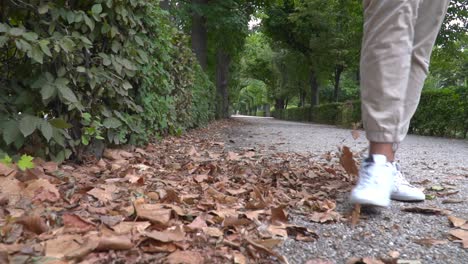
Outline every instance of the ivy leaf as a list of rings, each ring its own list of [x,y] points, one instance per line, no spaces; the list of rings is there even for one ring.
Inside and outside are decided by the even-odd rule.
[[[35,167],[33,162],[33,157],[32,157],[28,155],[22,155],[20,159],[17,164],[19,168],[23,171],[24,171],[28,169],[33,169]]]
[[[50,57],[52,57],[51,51],[50,50],[48,46],[49,42],[50,41],[44,40],[40,40],[39,43],[39,45],[43,53]]]
[[[29,115],[25,115],[21,120],[19,124],[19,128],[24,137],[26,137],[30,135],[37,129],[38,125],[42,119],[39,118],[34,116]]]
[[[95,22],[88,17],[89,16],[84,15],[83,17],[84,17],[85,24],[89,27],[91,31],[93,31],[95,27]]]
[[[55,86],[48,84],[46,84],[42,86],[41,92],[42,98],[44,101],[48,100],[53,97],[55,96],[57,90]]]
[[[106,118],[103,123],[104,127],[109,128],[107,129],[112,128],[114,129],[120,127],[122,124],[122,122],[116,118],[112,117],[108,118]]]
[[[6,154],[3,159],[0,160],[0,163],[2,163],[6,165],[11,165],[13,161],[11,157],[10,156]]]
[[[21,134],[21,132],[18,126],[18,122],[13,120],[12,120],[5,122],[3,129],[3,140],[5,141],[6,145],[9,145],[15,141]]]
[[[49,122],[53,127],[61,129],[67,129],[72,127],[72,125],[68,123],[64,120],[60,118],[56,118],[49,121]]]
[[[102,10],[102,5],[100,4],[95,4],[94,6],[93,4],[92,10],[91,10],[93,14],[98,15],[101,13],[103,9]]]
[[[18,37],[22,35],[23,35],[25,30],[23,28],[13,27],[15,28],[11,28],[9,32],[10,35]]]
[[[42,120],[42,122],[40,124],[40,129],[45,139],[46,139],[48,143],[52,137],[53,133],[53,128],[51,124],[46,120]]]
[[[69,102],[73,103],[77,103],[79,101],[74,93],[67,85],[69,82],[67,79],[63,78],[59,78],[55,81],[55,85],[57,88],[61,97],[65,99]]]
[[[29,41],[36,41],[38,38],[38,34],[37,34],[33,32],[28,32],[22,35],[24,39],[28,40]]]
[[[83,73],[87,71],[86,70],[85,67],[81,66],[79,66],[76,68],[77,72]]]
[[[46,14],[48,12],[49,8],[48,4],[47,4],[40,6],[38,9],[39,14]]]
[[[31,52],[30,57],[37,62],[41,64],[43,64],[43,55],[44,55],[40,47],[41,46],[36,45],[34,47],[33,45]]]

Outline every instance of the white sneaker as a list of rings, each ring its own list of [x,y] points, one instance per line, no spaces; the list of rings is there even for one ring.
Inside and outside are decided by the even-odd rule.
[[[409,183],[405,178],[398,163],[394,162],[393,165],[395,169],[394,173],[395,173],[394,177],[395,181],[394,182],[394,186],[391,195],[391,199],[399,201],[407,202],[411,202],[424,201],[425,199],[425,194],[421,190],[414,186]]]
[[[393,188],[395,169],[392,163],[388,162],[386,157],[383,155],[371,155],[370,157],[363,161],[359,174],[359,178],[358,183],[352,191],[350,198],[350,203],[372,205],[386,207],[390,205],[390,196]]]

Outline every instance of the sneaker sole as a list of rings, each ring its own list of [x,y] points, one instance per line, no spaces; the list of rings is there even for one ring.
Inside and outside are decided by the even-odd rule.
[[[389,207],[391,203],[391,200],[378,202],[374,200],[365,199],[357,198],[353,198],[353,196],[350,200],[351,203],[354,204],[367,205],[381,207]]]

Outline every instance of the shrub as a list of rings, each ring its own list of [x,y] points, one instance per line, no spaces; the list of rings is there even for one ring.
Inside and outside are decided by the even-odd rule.
[[[466,138],[468,133],[468,89],[465,87],[454,89],[445,89],[425,91],[422,94],[420,103],[418,109],[411,122],[409,132],[415,134],[434,136],[455,137]],[[310,112],[310,107],[281,110],[272,111],[275,118],[296,121],[309,121],[326,124],[337,125],[350,128],[356,123],[361,122],[361,112],[360,101],[350,101],[343,103],[337,103],[325,104],[314,107],[311,118],[306,114]]]
[[[213,87],[198,67],[185,39],[170,23],[164,12],[160,9],[157,1],[134,0],[130,1],[60,1],[46,2],[33,0],[25,2],[15,2],[9,1],[2,3],[2,20],[0,24],[0,85],[2,89],[0,96],[0,150],[12,153],[23,152],[62,161],[74,153],[79,156],[85,146],[95,141],[104,141],[110,144],[143,144],[157,135],[168,133],[180,133],[184,128],[196,126],[212,118]]]

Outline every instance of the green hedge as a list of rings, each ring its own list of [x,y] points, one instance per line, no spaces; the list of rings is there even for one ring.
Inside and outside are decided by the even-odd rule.
[[[1,4],[2,16],[0,23],[0,103],[0,153],[5,152],[11,154],[27,153],[36,156],[62,161],[74,153],[78,158],[92,143],[121,144],[143,144],[162,134],[180,134],[184,129],[205,123],[213,118],[214,87],[201,70],[189,46],[189,42],[177,28],[172,25],[166,13],[160,9],[158,1],[133,0],[126,1],[85,0],[81,1],[5,1]]]
[[[466,138],[468,133],[468,88],[451,89],[447,88],[438,90],[424,91],[422,94],[420,103],[418,109],[411,122],[409,132],[414,134],[434,136]],[[361,112],[360,101],[349,101],[351,102],[325,104],[317,106],[311,110],[310,107],[298,108],[292,108],[284,110],[276,110],[271,113],[276,118],[286,120],[312,122],[333,125],[350,128],[356,123],[361,122]]]

